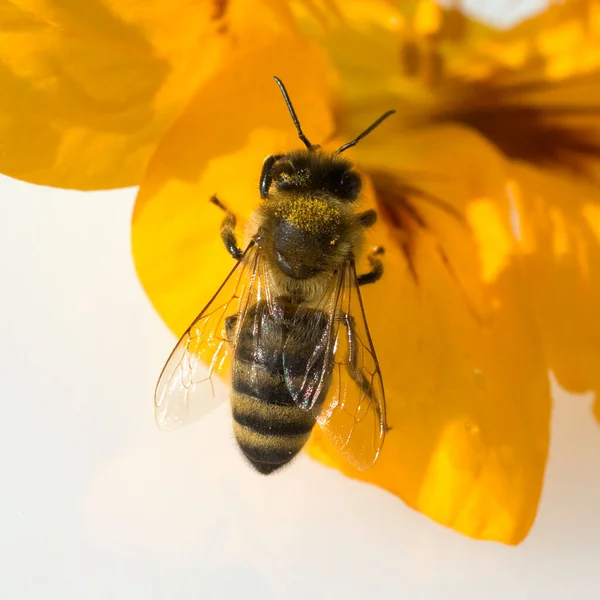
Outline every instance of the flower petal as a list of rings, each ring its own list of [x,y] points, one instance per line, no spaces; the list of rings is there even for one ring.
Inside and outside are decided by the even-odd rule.
[[[520,241],[528,276],[528,287],[543,336],[549,366],[554,372],[561,385],[573,392],[595,391],[597,398],[600,394],[600,323],[597,316],[600,303],[600,193],[596,186],[521,165],[513,165],[511,187],[520,215]]]
[[[399,11],[388,0],[378,0],[369,3],[359,0],[351,0],[340,4],[341,17],[337,19],[330,18],[324,25],[309,11],[296,9],[295,15],[301,31],[325,49],[334,67],[339,72],[338,91],[341,100],[336,117],[340,123],[338,127],[348,131],[356,130],[355,123],[349,124],[348,119],[360,122],[365,120],[365,111],[371,110],[373,106],[401,108],[395,118],[411,121],[415,112],[423,114],[423,104],[431,105],[430,93],[419,82],[408,78],[402,70],[402,40],[400,36],[406,26],[405,20]]]
[[[526,61],[530,64],[536,62],[543,67],[548,79],[560,79],[566,76],[588,73],[593,70],[597,71],[600,66],[600,4],[595,0],[569,0],[565,2],[552,2],[546,10],[514,27],[498,36],[498,41],[507,43],[516,42],[527,48]]]
[[[270,30],[291,26],[284,0],[257,0],[244,0],[191,2],[187,0],[149,0],[141,4],[132,0],[14,0],[0,10],[0,136],[2,140],[0,172],[38,184],[87,189],[99,189],[138,184],[159,138],[181,110],[201,81],[207,78],[224,60],[234,41],[238,48],[255,39],[257,44]]]
[[[277,73],[287,86],[305,133],[315,144],[330,136],[332,126],[327,89],[328,72],[321,54],[311,46],[285,37],[243,56],[202,86],[180,118],[160,142],[139,192],[133,217],[132,234],[133,253],[139,277],[152,302],[172,330],[180,335],[209,299],[233,266],[233,261],[224,248],[218,232],[224,214],[208,202],[214,193],[240,217],[240,230],[259,201],[258,182],[262,162],[267,155],[297,147],[300,143],[283,99],[272,78]]]
[[[440,103],[437,114],[433,114],[430,120],[435,121],[463,123],[478,131],[497,146],[508,158],[525,161],[537,166],[560,170],[584,177],[595,177],[600,181],[600,129],[598,122],[600,115],[600,95],[599,72],[579,77],[568,78],[559,82],[530,79],[525,78],[527,70],[523,70],[521,82],[501,81],[462,82],[448,86],[446,97]]]
[[[532,525],[539,502],[548,447],[550,404],[547,372],[535,320],[524,292],[523,274],[513,241],[501,159],[480,137],[459,128],[441,128],[401,138],[402,142],[381,143],[384,128],[378,132],[379,152],[359,154],[363,164],[376,160],[380,171],[384,168],[389,180],[383,186],[374,178],[381,221],[373,232],[371,243],[386,246],[384,279],[364,289],[363,298],[371,332],[383,373],[390,429],[378,462],[371,470],[357,474],[316,433],[311,449],[313,455],[347,474],[389,489],[422,513],[469,536],[513,544],[522,541]],[[413,231],[394,224],[386,214],[387,209],[400,216],[402,198],[389,183],[395,178],[401,184],[411,172],[429,171],[431,177],[424,187],[432,194],[428,201],[413,196],[413,205],[425,225]],[[470,228],[430,201],[434,197],[442,199],[464,215]],[[408,248],[416,276],[406,262],[405,236],[414,242]]]
[[[523,539],[535,518],[547,453],[550,403],[546,367],[534,320],[523,292],[524,282],[511,231],[510,213],[505,194],[503,161],[480,137],[461,128],[438,128],[412,135],[387,123],[351,151],[374,181],[381,220],[370,241],[387,245],[385,280],[364,291],[365,307],[384,374],[391,430],[376,468],[359,475],[342,462],[316,433],[311,449],[323,460],[350,474],[389,489],[429,516],[470,536],[515,543]],[[255,203],[259,164],[266,153],[294,147],[294,134],[280,99],[256,84],[275,72],[285,74],[291,63],[301,72],[284,76],[306,132],[322,131],[321,141],[331,134],[331,122],[323,90],[316,89],[325,76],[309,77],[317,66],[306,63],[303,49],[288,53],[283,43],[268,52],[240,60],[233,73],[221,73],[201,89],[179,121],[161,143],[142,186],[133,219],[133,250],[140,278],[158,311],[178,334],[183,331],[232,266],[216,234],[222,215],[203,200],[215,192],[245,220]],[[380,99],[395,97],[395,78],[377,90],[377,102],[370,101],[353,78],[342,94],[362,100],[351,103],[342,134],[357,134],[366,113],[380,113]],[[405,230],[392,220],[403,216],[391,181],[402,185],[407,174],[433,174],[435,182],[410,196],[425,226],[413,223]],[[380,56],[390,57],[394,43],[390,35]],[[437,199],[450,204],[450,210],[441,209]],[[362,48],[368,63],[373,57]]]
[[[598,125],[600,109],[600,28],[595,32],[590,24],[587,31],[585,20],[578,14],[587,2],[579,2],[576,10],[573,2],[552,8],[525,23],[506,31],[485,30],[478,27],[476,23],[465,19],[464,35],[443,44],[438,41],[432,45],[439,54],[439,77],[430,84],[437,84],[435,103],[426,119],[435,122],[457,122],[470,126],[495,144],[507,157],[554,169],[558,168],[577,175],[599,175],[597,167],[600,157],[600,129]],[[556,48],[544,42],[548,33],[546,26],[552,30],[567,27],[572,33]],[[558,34],[550,33],[548,39],[553,42],[561,38]],[[558,20],[557,16],[564,13],[565,20]],[[421,54],[427,53],[424,47]]]

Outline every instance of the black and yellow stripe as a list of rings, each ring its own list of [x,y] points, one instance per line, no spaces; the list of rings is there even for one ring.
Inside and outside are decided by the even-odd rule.
[[[271,473],[291,461],[301,450],[309,437],[315,422],[310,412],[295,407],[269,403],[254,397],[233,392],[232,399],[235,437],[244,454],[257,471],[264,474]]]
[[[237,442],[245,456],[256,470],[264,474],[269,474],[285,465],[297,455],[306,443],[315,424],[315,420],[312,411],[299,408],[294,402],[284,377],[283,353],[285,347],[286,365],[288,372],[288,379],[302,381],[308,358],[313,352],[321,333],[318,327],[307,328],[302,326],[306,321],[279,319],[270,314],[265,303],[260,303],[248,312],[237,341],[233,367],[232,413],[234,421],[234,432]],[[318,322],[322,323],[323,317],[318,314]]]

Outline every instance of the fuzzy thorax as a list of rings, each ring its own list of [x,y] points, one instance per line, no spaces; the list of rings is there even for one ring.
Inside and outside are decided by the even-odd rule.
[[[293,199],[281,200],[274,204],[273,209],[273,214],[277,217],[290,223],[300,230],[308,233],[314,235],[324,231],[335,231],[340,227],[342,220],[342,216],[340,208],[335,206],[331,201],[313,197],[298,197]]]

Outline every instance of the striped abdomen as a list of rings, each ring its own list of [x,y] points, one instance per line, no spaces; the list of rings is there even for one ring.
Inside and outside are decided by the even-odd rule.
[[[323,337],[326,318],[322,312],[306,309],[299,310],[287,304],[278,317],[271,314],[264,300],[249,310],[241,327],[233,360],[232,405],[235,437],[244,454],[257,471],[264,474],[269,474],[291,461],[300,451],[308,439],[315,423],[314,411],[301,409],[294,401],[290,389],[296,380],[300,386],[304,378],[309,357],[313,357],[316,348],[319,354],[311,369],[311,373],[321,372],[325,363],[325,351]],[[317,406],[323,401],[321,396],[316,402]],[[327,393],[324,385],[321,394]]]

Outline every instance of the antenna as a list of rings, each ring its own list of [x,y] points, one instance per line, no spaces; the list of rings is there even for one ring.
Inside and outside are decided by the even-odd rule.
[[[298,133],[299,137],[309,150],[313,151],[313,147],[302,131],[300,124],[286,89],[283,83],[278,77],[274,77],[274,79],[281,91],[288,109]],[[371,128],[375,127],[378,123],[375,123]],[[367,132],[361,135],[366,135]],[[384,119],[382,118],[380,121]],[[357,139],[354,143],[356,143]]]
[[[382,115],[373,123],[353,140],[343,145],[335,151],[335,154],[339,154],[343,152],[349,148],[355,146],[357,143],[371,132],[385,120],[396,112],[395,110],[389,110]]]

